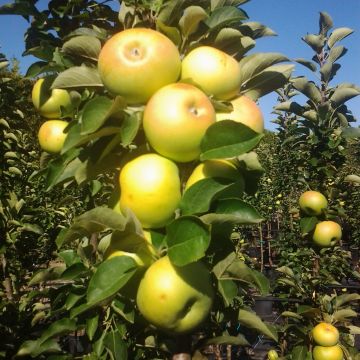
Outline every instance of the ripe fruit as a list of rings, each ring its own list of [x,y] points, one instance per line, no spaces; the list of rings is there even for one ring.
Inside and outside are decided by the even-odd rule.
[[[47,78],[41,78],[37,80],[33,87],[32,92],[32,101],[34,106],[43,117],[51,119],[52,118],[59,118],[61,114],[61,107],[68,108],[71,104],[71,99],[69,94],[66,90],[60,89],[51,89],[51,87],[53,80],[52,76]]]
[[[192,331],[196,328],[203,322],[210,312],[214,295],[209,270],[200,262],[191,263],[182,267],[178,267],[172,264],[168,256],[165,256],[158,260],[149,267],[140,283],[137,294],[137,303],[139,310],[142,314],[150,323],[163,330],[174,333],[183,333]]]
[[[200,90],[193,85],[181,83],[173,83],[162,88],[153,95],[147,104],[144,111],[143,125],[146,136],[151,146],[159,153],[164,156],[179,162],[186,162],[194,160],[198,158],[200,153],[200,143],[208,127],[215,122],[215,111],[208,97]]]
[[[177,81],[181,70],[181,61],[179,51],[169,38],[157,31],[145,28],[132,28],[120,32],[116,34],[107,41],[100,52],[98,62],[98,69],[102,80],[106,88],[114,94],[123,96],[129,104],[136,104],[145,103],[155,91],[166,85]]]
[[[276,351],[272,349],[273,350],[269,350],[267,354],[268,360],[274,360],[278,359],[278,355]]]
[[[144,228],[157,228],[165,226],[174,216],[181,197],[179,171],[175,163],[157,154],[152,153],[142,155],[128,162],[121,170],[119,179],[121,192],[120,195],[120,207],[122,211],[126,208],[130,208],[135,214]]]
[[[198,181],[210,177],[219,177],[231,179],[235,180],[239,178],[240,175],[236,167],[232,162],[225,160],[206,160],[195,167],[195,168],[189,177],[187,181],[185,187],[185,191],[192,185]]]
[[[322,221],[317,224],[314,231],[313,235],[313,239],[314,243],[320,247],[329,247],[333,246],[341,239],[342,235],[342,231],[341,226],[337,223],[333,221]]]
[[[337,328],[330,324],[328,323],[322,322],[318,324],[312,329],[312,335],[314,340],[318,345],[325,346],[332,346],[337,344],[339,340],[339,333],[337,329]]]
[[[319,192],[315,191],[304,191],[306,192],[302,193],[299,199],[299,205],[301,209],[305,214],[313,216],[317,216],[322,214],[325,210],[327,208],[328,204],[327,200],[324,195]]]
[[[256,103],[251,99],[244,95],[242,95],[231,101],[233,108],[232,112],[224,113],[216,113],[216,121],[227,120],[232,120],[243,124],[247,126],[253,130],[258,133],[263,133],[264,129],[264,120],[263,115],[260,109]]]
[[[233,98],[238,94],[240,87],[240,67],[238,62],[233,57],[222,51],[210,46],[200,46],[189,52],[184,58],[182,62],[181,79],[184,81],[189,82],[199,87],[207,94],[223,100],[228,100]]]
[[[313,349],[313,360],[342,360],[343,358],[343,352],[340,346],[338,345],[334,345],[336,346],[315,346]]]
[[[64,130],[68,125],[67,121],[59,120],[48,120],[43,123],[40,128],[38,132],[38,140],[41,148],[45,151],[51,153],[60,153],[61,151],[67,135]]]

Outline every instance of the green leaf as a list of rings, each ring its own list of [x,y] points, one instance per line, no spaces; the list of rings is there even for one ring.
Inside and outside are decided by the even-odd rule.
[[[56,243],[58,247],[62,246],[64,242],[69,242],[104,230],[106,229],[123,231],[127,228],[136,231],[140,231],[141,227],[140,224],[133,214],[127,212],[124,216],[109,208],[105,207],[97,207],[83,214],[76,218],[72,226],[68,230],[68,231],[59,238],[56,239]]]
[[[263,136],[263,135],[257,133],[248,127],[240,123],[230,120],[224,120],[215,123],[208,128],[201,142],[201,153],[200,158],[202,161],[212,159],[230,158],[238,156],[251,150],[257,146]]]
[[[91,317],[87,317],[86,321],[86,325],[85,330],[88,337],[90,341],[92,341],[94,337],[96,331],[98,327],[99,321],[99,316],[100,315],[96,314]]]
[[[218,289],[223,299],[225,307],[229,307],[232,303],[234,299],[238,294],[238,286],[233,280],[225,279],[219,279],[218,282]]]
[[[87,300],[88,304],[98,304],[108,299],[116,294],[127,282],[134,274],[136,272],[137,266],[134,260],[127,256],[117,256],[107,260],[100,264],[95,273],[90,280],[87,291]]]
[[[318,222],[318,219],[315,217],[302,217],[300,221],[300,225],[301,233],[304,234],[310,233],[315,227]]]
[[[81,57],[95,61],[97,61],[99,54],[101,50],[101,44],[100,40],[96,37],[87,35],[77,36],[72,38],[64,43],[62,47],[62,51],[67,54],[77,57]]]
[[[330,99],[334,104],[335,106],[339,106],[343,104],[349,100],[359,95],[360,95],[360,91],[354,88],[337,88],[334,92],[330,98]]]
[[[347,50],[344,46],[335,46],[337,47],[333,47],[330,51],[327,60],[329,62],[334,63],[340,58],[344,55],[346,54]]]
[[[76,66],[71,68],[70,68],[59,74],[53,83],[51,88],[69,89],[84,88],[102,88],[103,84],[99,74],[97,68],[93,67],[83,66]]]
[[[283,55],[279,53],[257,53],[246,56],[239,62],[240,70],[240,75],[242,87],[248,81],[263,71],[271,66],[284,61],[289,61],[289,59]]]
[[[104,96],[98,96],[88,101],[84,106],[81,115],[81,135],[86,135],[92,133],[96,131],[103,125],[109,114],[109,112],[112,106],[112,101],[108,98]]]
[[[237,57],[242,57],[244,54],[255,46],[255,40],[248,36],[244,36],[239,30],[231,28],[226,28],[221,29],[216,36],[214,43],[214,47],[218,48],[232,56]]]
[[[276,34],[273,30],[269,28],[258,22],[245,22],[238,27],[242,34],[243,34],[252,38],[253,39],[257,39],[266,36],[275,36]]]
[[[243,261],[239,259],[235,259],[227,268],[224,274],[224,278],[229,277],[234,280],[245,282],[254,287],[258,289],[262,295],[269,294],[270,286],[269,280],[267,279],[265,275],[260,272],[250,268]]]
[[[328,40],[327,45],[328,43],[329,48],[332,48],[335,44],[343,39],[353,33],[353,30],[349,28],[343,27],[342,28],[338,28],[333,31],[329,37]]]
[[[253,312],[248,311],[243,309],[240,309],[238,315],[238,321],[243,325],[249,328],[253,329],[262,334],[272,339],[277,342],[278,340],[278,336],[276,332],[270,327],[266,324]]]
[[[220,336],[213,338],[209,338],[200,343],[202,347],[203,347],[211,345],[222,345],[222,344],[238,346],[251,346],[242,334],[238,334],[237,336],[232,336],[226,335]]]
[[[89,269],[81,263],[75,263],[69,267],[63,272],[59,278],[62,280],[74,280],[89,273]]]
[[[294,68],[294,65],[283,64],[281,65],[277,65],[271,66],[249,80],[245,85],[241,87],[241,93],[246,95],[255,100],[267,94],[284,86],[288,81]]]
[[[328,31],[333,27],[333,21],[331,17],[328,13],[324,12],[320,12],[319,27],[320,33],[325,36],[326,36]]]
[[[61,275],[65,268],[62,264],[61,266],[51,267],[37,271],[33,276],[29,282],[29,286],[35,285],[46,281],[58,279]]]
[[[347,175],[344,179],[344,181],[351,182],[353,182],[357,184],[360,184],[360,176],[353,174],[349,174],[351,175]]]
[[[247,3],[247,2],[251,0],[211,0],[211,11],[212,11],[216,8],[226,6],[224,5],[229,5],[237,7],[240,5]]]
[[[242,200],[233,198],[234,199],[228,199],[220,200],[215,210],[215,212],[206,214],[201,216],[202,222],[209,224],[219,223],[248,224],[257,224],[263,220],[256,209],[252,205],[248,204]]]
[[[293,360],[312,360],[312,358],[311,353],[309,353],[306,345],[300,345],[296,346],[292,349],[291,354]]]
[[[302,316],[296,313],[289,311],[285,311],[281,313],[281,316],[294,318],[300,320],[304,319],[303,318]]]
[[[231,6],[222,6],[224,7],[217,8],[213,11],[209,17],[205,22],[208,27],[213,30],[224,27],[231,24],[240,22],[241,20],[245,20],[248,18],[247,14],[243,11],[235,7]]]
[[[168,255],[172,263],[178,266],[182,266],[196,261],[204,257],[210,242],[210,232],[208,227],[197,217],[184,216],[174,220],[168,225],[165,240],[168,246]]]
[[[38,340],[34,340],[25,341],[21,346],[16,355],[17,357],[22,356],[26,356],[30,355],[33,359],[44,353],[62,352],[61,351],[61,349],[59,345],[55,339],[49,339],[40,344]]]
[[[276,271],[277,271],[286,275],[290,277],[294,277],[294,273],[292,269],[290,267],[286,266],[282,266],[277,268],[276,267]]]
[[[354,301],[359,301],[360,299],[360,294],[353,293],[351,294],[342,294],[335,297],[335,307],[337,308],[347,303]]]
[[[357,318],[358,315],[356,311],[355,311],[350,308],[345,308],[347,309],[341,309],[336,311],[332,314],[332,318],[336,321],[348,321],[350,317],[351,318]]]
[[[56,321],[51,324],[46,330],[42,332],[41,336],[38,340],[39,344],[42,344],[49,339],[53,337],[62,335],[70,332],[74,332],[76,329],[76,321],[71,319],[66,318],[62,318],[62,319]]]
[[[347,325],[347,327],[349,330],[350,334],[356,335],[360,335],[360,327],[352,325]]]
[[[317,70],[317,66],[315,62],[311,61],[301,58],[295,58],[294,61],[306,67],[312,71],[315,72]]]
[[[190,35],[197,31],[198,28],[201,21],[205,20],[208,16],[206,12],[202,7],[194,5],[192,5],[184,9],[184,13],[179,21],[179,25],[183,36],[187,38]]]
[[[128,359],[127,348],[126,344],[122,338],[118,331],[112,331],[107,333],[104,339],[104,344],[106,348],[110,351],[112,355],[114,360],[126,360]]]
[[[322,35],[308,34],[301,39],[310,46],[315,52],[320,53],[322,50],[324,46],[326,41],[326,37]]]
[[[322,99],[320,91],[318,87],[311,81],[310,81],[305,77],[299,77],[291,80],[292,83],[295,88],[296,89],[306,96],[316,104],[320,103]]]
[[[165,25],[164,23],[159,20],[156,21],[156,26],[157,30],[161,32],[169,38],[175,45],[179,46],[181,43],[181,35],[179,30],[177,27],[169,26]]]
[[[347,127],[349,128],[344,128],[342,131],[342,135],[344,138],[348,138],[353,139],[351,138],[356,138],[360,137],[360,128],[358,127],[359,128]]]
[[[244,182],[235,182],[231,180],[223,178],[205,178],[195,183],[188,189],[184,193],[180,203],[180,207],[183,215],[200,214],[209,210],[212,202],[223,194],[227,194],[225,196],[231,192],[235,195],[241,195],[244,188]]]
[[[127,321],[131,323],[132,324],[134,323],[135,313],[134,308],[132,305],[128,306],[128,305],[122,302],[117,299],[114,299],[114,300],[111,305],[111,306],[113,310]]]

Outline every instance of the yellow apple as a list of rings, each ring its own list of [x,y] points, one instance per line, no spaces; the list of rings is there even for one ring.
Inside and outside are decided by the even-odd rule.
[[[124,30],[116,34],[105,43],[99,55],[98,64],[98,69],[102,80],[106,88],[111,92],[117,95],[124,97],[129,104],[145,104],[152,94],[165,85],[176,82],[180,75],[181,67],[181,61],[179,51],[172,41],[160,32],[146,28],[133,28]]]
[[[59,118],[61,114],[61,107],[65,108],[69,108],[71,105],[71,99],[69,94],[66,90],[60,89],[51,89],[53,78],[50,77],[46,78],[41,78],[36,81],[33,87],[32,92],[32,101],[34,106],[40,114],[42,116],[50,119]]]
[[[190,186],[199,181],[206,178],[213,177],[219,177],[231,179],[235,180],[239,179],[240,175],[235,165],[231,161],[219,159],[217,160],[207,160],[197,165],[188,178],[185,187],[186,191]]]
[[[46,120],[41,126],[38,132],[38,140],[41,148],[45,151],[51,153],[60,153],[61,151],[67,135],[64,130],[68,125],[67,121],[59,120]]]
[[[336,327],[328,323],[322,322],[316,325],[312,330],[312,335],[313,339],[316,343],[317,344],[323,346],[333,346],[337,344],[339,340],[339,332]]]
[[[276,351],[277,350],[272,349],[270,350],[269,350],[267,354],[268,360],[274,360],[278,359],[278,355]]]
[[[200,46],[189,52],[184,58],[182,62],[181,79],[184,81],[192,83],[202,89],[206,94],[211,95],[218,99],[227,100],[234,98],[238,93],[240,89],[240,67],[238,62],[231,56],[220,50],[210,46]]]
[[[256,103],[251,99],[244,95],[242,95],[231,101],[233,108],[232,112],[218,112],[216,115],[216,121],[227,120],[232,120],[243,124],[247,126],[253,130],[258,133],[263,133],[264,129],[264,120],[263,115],[260,109]]]
[[[119,178],[120,186],[120,209],[130,208],[138,218],[144,228],[159,228],[164,226],[172,220],[175,215],[175,211],[178,207],[181,197],[181,190],[178,166],[170,160],[157,154],[151,153],[142,155],[130,161],[121,169]]]
[[[343,360],[343,352],[340,346],[338,345],[334,345],[336,346],[315,346],[313,349],[313,360]]]
[[[301,209],[305,214],[313,216],[317,216],[322,214],[326,209],[328,205],[328,201],[327,200],[323,194],[317,191],[304,191],[306,192],[302,193],[299,199],[299,205]]]
[[[342,231],[341,226],[337,223],[333,221],[327,220],[329,221],[322,221],[318,223],[315,227],[314,233],[312,238],[314,243],[318,246],[324,248],[333,246],[341,239],[342,235]]]
[[[167,255],[156,261],[147,269],[143,278],[140,283],[137,294],[137,303],[139,310],[146,320],[155,326],[168,332],[180,334],[193,331],[205,320],[211,310],[214,293],[212,286],[210,272],[202,262],[196,262],[180,267],[173,265]]]
[[[212,104],[206,95],[200,90],[193,85],[181,83],[175,83],[166,86],[157,91],[151,98],[147,104],[144,111],[143,124],[145,134],[151,146],[160,154],[173,160],[180,162],[186,162],[194,160],[198,158],[200,154],[200,143],[208,127],[216,122],[215,115],[215,111]]]

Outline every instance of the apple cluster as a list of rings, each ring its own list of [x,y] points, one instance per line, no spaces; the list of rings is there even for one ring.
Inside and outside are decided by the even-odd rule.
[[[120,193],[119,200],[114,209],[122,213],[128,208],[136,215],[145,231],[163,228],[174,218],[182,197],[182,192],[201,179],[218,176],[237,180],[241,175],[233,162],[226,160],[210,160],[199,163],[200,144],[207,129],[217,121],[228,119],[243,123],[257,132],[262,133],[264,128],[262,113],[253,100],[245,96],[240,96],[240,68],[238,62],[231,56],[211,46],[199,46],[182,57],[174,43],[160,32],[145,28],[132,28],[117,33],[104,44],[98,59],[98,71],[105,87],[112,96],[121,96],[129,106],[143,107],[142,128],[152,151],[138,154],[121,168],[119,176]],[[140,311],[149,322],[159,328],[172,333],[190,332],[205,320],[211,308],[214,294],[210,274],[205,265],[199,261],[180,267],[175,266],[166,255],[149,265],[139,285],[137,293],[137,304]],[[232,102],[233,110],[229,113],[217,113],[210,98]],[[182,163],[191,163],[193,170],[184,185],[180,175],[180,168]],[[147,264],[148,255],[137,252],[138,264]],[[110,250],[116,253],[116,244]]]
[[[311,335],[314,343],[313,352],[312,352],[314,360],[343,360],[343,352],[341,347],[339,344],[339,333],[338,329],[334,326],[328,323],[324,322],[319,322],[312,330]]]
[[[330,220],[321,220],[323,221],[318,221],[312,233],[312,240],[315,245],[320,248],[325,248],[332,247],[341,240],[342,235],[342,231],[341,226],[337,222]],[[299,199],[299,205],[302,212],[307,216],[311,216],[320,217],[325,215],[328,207],[328,202],[325,196],[321,193],[317,191],[309,190],[302,193]]]
[[[39,78],[35,83],[32,90],[32,101],[35,108],[42,117],[46,119],[42,124],[38,132],[38,140],[41,148],[46,152],[55,154],[61,151],[67,135],[64,131],[68,125],[67,121],[60,119],[62,108],[67,109],[71,107],[71,98],[68,92],[62,89],[51,89],[51,85],[53,81],[53,77]]]

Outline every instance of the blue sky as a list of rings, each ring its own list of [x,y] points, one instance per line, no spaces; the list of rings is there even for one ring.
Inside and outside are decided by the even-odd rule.
[[[341,43],[348,48],[348,53],[340,60],[341,68],[334,80],[333,85],[343,82],[350,82],[360,85],[360,0],[316,0],[312,1],[278,0],[253,0],[242,6],[248,14],[251,21],[258,21],[272,28],[279,36],[259,39],[253,52],[279,52],[292,59],[300,57],[310,59],[313,55],[312,51],[300,38],[308,33],[318,33],[319,11],[326,11],[334,20],[334,27],[351,27],[355,32]],[[27,27],[27,22],[20,16],[0,16],[0,51],[6,54],[8,58],[16,57],[20,62],[21,71],[25,72],[29,65],[35,60],[31,57],[21,57],[24,50],[24,33]],[[265,127],[270,130],[275,128],[271,121],[275,117],[271,112],[273,107],[276,103],[276,97],[274,93],[260,98],[260,106],[265,116]],[[350,109],[359,120],[354,126],[360,125],[360,96],[347,102]],[[304,75],[314,80],[310,71],[301,65],[296,65],[294,76]],[[49,1],[40,0],[39,4],[42,9]],[[11,2],[11,0],[0,0],[0,5]]]

